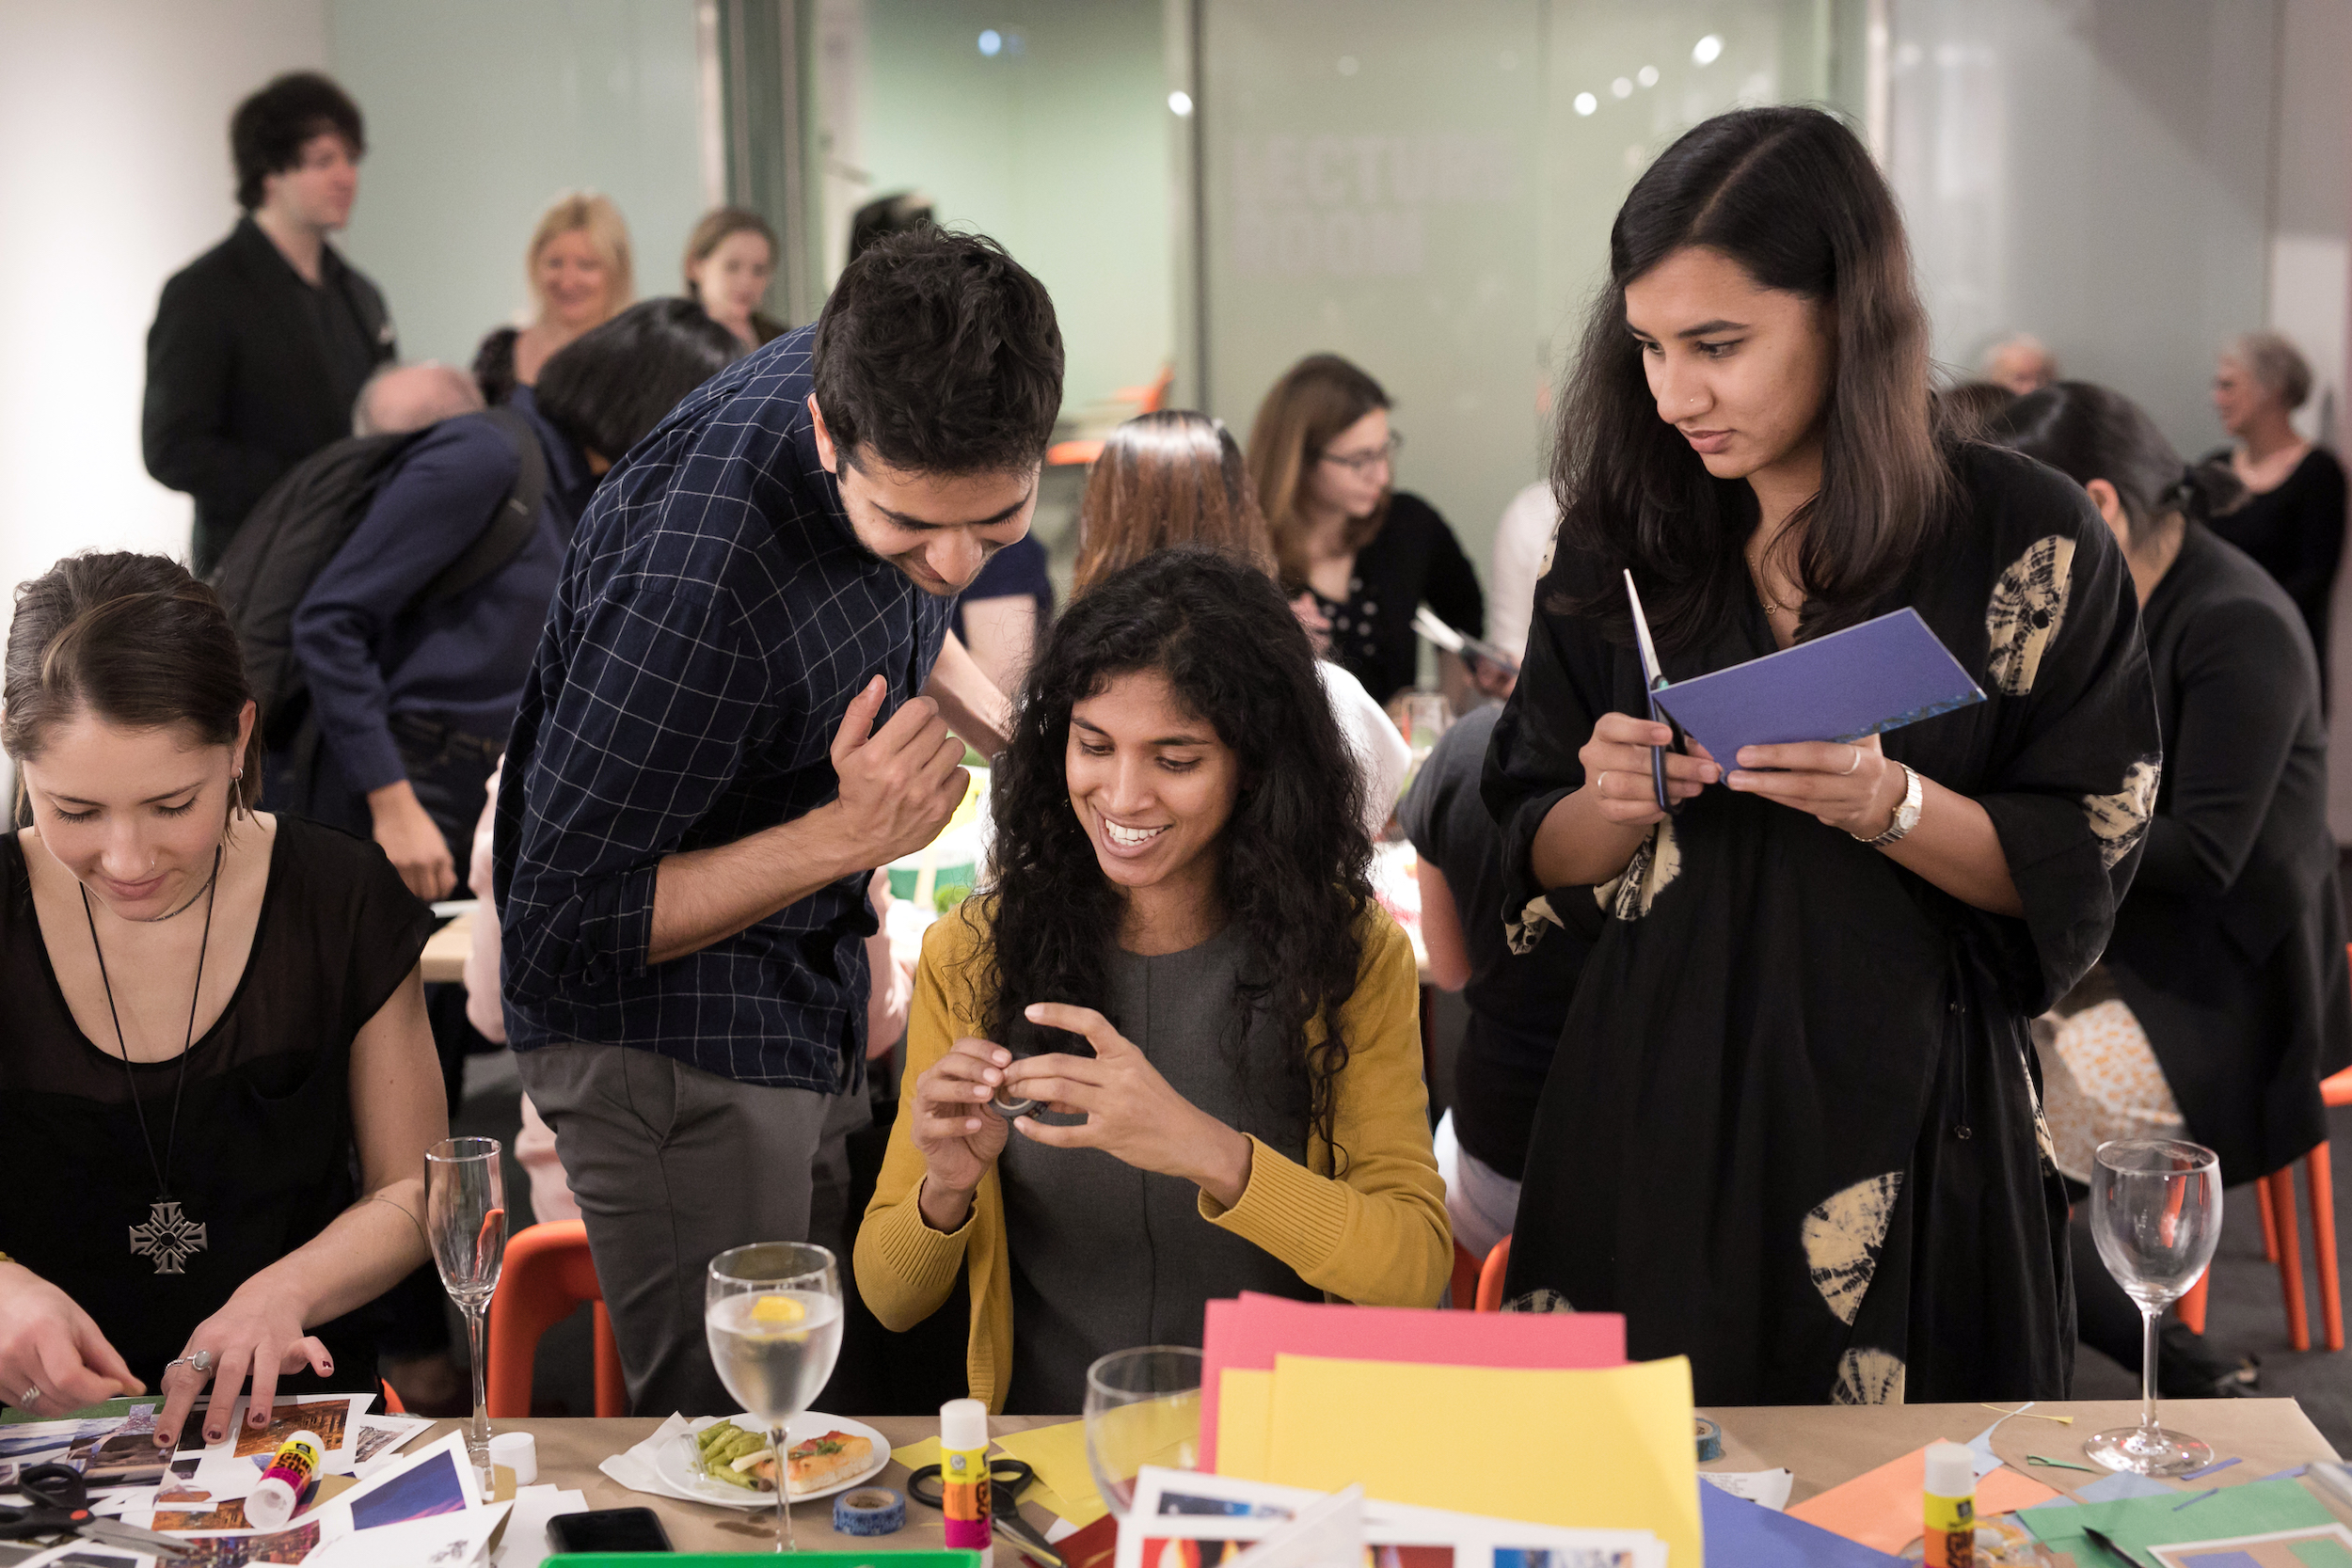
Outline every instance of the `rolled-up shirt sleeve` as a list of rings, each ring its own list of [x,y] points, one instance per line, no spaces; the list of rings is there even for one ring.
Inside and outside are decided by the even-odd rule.
[[[743,636],[739,614],[723,594],[666,584],[616,585],[590,601],[571,640],[561,689],[551,694],[527,770],[511,768],[502,785],[501,821],[514,824],[512,848],[501,844],[504,994],[509,1007],[534,1008],[555,997],[593,1005],[603,990],[647,969],[657,870],[736,777],[747,750],[787,713],[755,640]]]

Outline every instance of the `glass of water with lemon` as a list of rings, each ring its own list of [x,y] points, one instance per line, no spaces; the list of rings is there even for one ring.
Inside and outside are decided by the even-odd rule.
[[[834,1370],[841,1340],[843,1314],[837,1261],[828,1249],[805,1243],[755,1243],[721,1252],[708,1266],[706,1301],[707,1338],[716,1371],[729,1392],[768,1431],[775,1457],[779,1552],[795,1550],[789,1503],[787,1424],[809,1408]]]

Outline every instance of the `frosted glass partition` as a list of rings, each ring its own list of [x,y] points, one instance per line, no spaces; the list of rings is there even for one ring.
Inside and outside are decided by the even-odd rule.
[[[1634,176],[1682,129],[1736,103],[1826,100],[1838,86],[1836,7],[1816,0],[1732,4],[1457,0],[1442,8],[1373,0],[1333,6],[1306,0],[1201,0],[1205,289],[1209,406],[1242,432],[1272,380],[1299,356],[1321,350],[1347,355],[1380,380],[1396,401],[1395,424],[1406,438],[1397,480],[1443,512],[1484,573],[1496,520],[1510,497],[1542,472],[1546,393],[1605,262],[1608,227]]]
[[[1934,320],[1939,357],[1971,367],[1992,339],[2030,329],[2056,349],[2065,373],[2111,385],[2140,402],[2187,455],[2222,439],[2205,397],[2216,346],[2230,334],[2263,325],[2277,25],[2275,0],[1893,0],[1891,171],[1905,207]]]
[[[485,331],[528,316],[523,253],[540,211],[561,189],[596,186],[612,198],[630,225],[640,296],[680,293],[683,244],[705,205],[694,0],[503,0],[492,6],[455,0],[405,0],[399,5],[328,0],[327,27],[330,67],[366,112],[371,147],[346,245],[387,293],[405,356],[467,364]]]
[[[1160,0],[828,0],[816,12],[813,92],[826,284],[843,266],[850,215],[866,198],[911,188],[931,196],[941,221],[991,233],[1043,281],[1054,296],[1066,347],[1065,412],[1078,415],[1124,388],[1152,382],[1173,354],[1171,142],[1183,126],[1167,101]]]

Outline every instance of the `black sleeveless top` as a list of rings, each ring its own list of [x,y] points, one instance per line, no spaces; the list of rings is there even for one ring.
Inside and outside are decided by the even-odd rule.
[[[252,1275],[309,1242],[357,1197],[348,1066],[353,1039],[415,967],[434,922],[374,844],[281,815],[249,959],[225,1011],[190,1051],[169,1181],[185,1222],[206,1227],[202,1249],[187,1250],[184,1228],[156,1225],[154,1170],[129,1096],[135,1077],[158,1161],[164,1156],[180,1059],[125,1067],[115,1041],[94,1042],[80,1031],[62,994],[39,927],[24,848],[15,832],[0,833],[0,1249],[72,1297],[151,1390],[194,1330]],[[373,1338],[353,1315],[310,1329],[328,1346],[336,1371],[325,1381],[306,1370],[279,1382],[280,1391],[373,1387]]]

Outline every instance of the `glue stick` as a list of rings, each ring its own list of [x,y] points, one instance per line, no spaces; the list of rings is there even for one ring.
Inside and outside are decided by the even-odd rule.
[[[317,1476],[323,1461],[323,1445],[318,1435],[309,1431],[298,1431],[289,1435],[278,1449],[263,1475],[244,1502],[246,1522],[259,1529],[278,1529],[292,1518],[306,1490]]]
[[[986,1405],[975,1399],[948,1401],[941,1408],[941,1474],[945,1544],[949,1548],[991,1549],[993,1493],[987,1452],[989,1442]]]
[[[1925,1454],[1924,1517],[1924,1562],[1928,1568],[1975,1568],[1974,1455],[1971,1449],[1957,1443],[1940,1442],[1931,1445]]]

